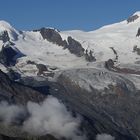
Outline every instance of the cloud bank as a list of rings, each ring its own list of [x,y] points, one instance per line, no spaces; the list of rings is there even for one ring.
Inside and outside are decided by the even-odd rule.
[[[49,97],[46,99],[41,103],[40,104],[32,102],[28,102],[26,107],[14,105],[10,105],[6,102],[1,102],[0,105],[0,120],[5,122],[6,123],[12,123],[17,121],[21,116],[26,118],[23,122],[22,126],[23,130],[33,135],[41,136],[42,135],[50,134],[56,137],[57,138],[64,138],[74,140],[86,140],[86,137],[79,129],[81,123],[81,119],[78,115],[78,117],[73,117],[71,113],[72,112],[67,111],[67,109],[64,105],[64,104],[59,101],[58,99],[51,96],[47,96]],[[28,111],[29,117],[25,117],[27,114]]]
[[[116,139],[112,136],[108,134],[99,134],[96,136],[96,140],[114,140]]]

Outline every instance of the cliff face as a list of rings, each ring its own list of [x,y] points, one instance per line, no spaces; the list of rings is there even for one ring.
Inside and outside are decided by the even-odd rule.
[[[25,86],[13,81],[11,81],[7,75],[1,71],[0,72],[0,100],[5,100],[12,103],[21,104],[25,104],[29,101],[40,102],[38,101],[43,101],[43,100],[45,96],[46,95],[43,95],[36,91],[26,86]]]

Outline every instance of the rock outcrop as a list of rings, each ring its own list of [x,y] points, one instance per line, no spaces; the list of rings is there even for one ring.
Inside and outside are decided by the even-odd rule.
[[[140,47],[139,49],[137,45],[136,44],[133,48],[133,52],[136,52],[139,56],[140,54]]]
[[[140,35],[140,29],[139,27],[136,35],[136,37],[139,37]]]
[[[93,51],[90,50],[89,54],[87,49],[86,51],[85,55],[85,59],[89,62],[93,62],[97,60],[96,59],[94,55],[93,57]]]
[[[31,88],[30,88],[27,86],[25,86],[21,84],[14,82],[11,80],[9,78],[6,74],[1,71],[0,72],[0,101],[3,100],[5,100],[9,102],[9,103],[24,104],[25,104],[29,101],[39,102],[44,100],[44,96],[46,95],[43,95],[36,91]]]
[[[133,22],[140,17],[138,15],[134,15],[132,16],[127,19],[127,23],[129,23]]]
[[[3,43],[7,43],[5,42],[10,41],[10,38],[7,31],[3,31],[0,36],[0,40],[4,41],[3,42]]]
[[[76,56],[80,57],[84,55],[84,51],[85,51],[81,44],[77,41],[73,39],[73,38],[69,36],[67,39],[68,43],[66,47],[71,53],[76,55]]]
[[[17,57],[18,58],[24,56],[18,49],[13,47],[15,45],[11,42],[6,42],[8,43],[3,44],[2,48],[0,52],[0,63],[1,63],[6,66],[15,65]]]
[[[43,39],[47,39],[48,41],[58,45],[61,46],[66,46],[67,44],[67,42],[65,40],[63,41],[60,35],[55,29],[46,28],[42,28],[38,30],[33,30],[35,31],[39,31],[41,34],[43,38]]]

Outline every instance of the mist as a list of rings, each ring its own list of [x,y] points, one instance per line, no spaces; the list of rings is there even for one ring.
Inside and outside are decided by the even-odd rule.
[[[24,107],[22,106],[13,105],[9,105],[6,101],[2,101],[1,103],[0,101],[0,121],[4,121],[2,122],[9,124],[13,122],[17,122],[17,121],[19,118],[19,116],[25,117],[23,116],[27,113],[24,112],[26,112]]]
[[[49,96],[45,101],[40,104],[35,103],[31,102],[28,102],[27,106],[28,112],[29,110],[30,115],[29,119],[26,120],[23,125],[23,129],[26,131],[31,133],[32,134],[40,135],[51,134],[57,138],[66,137],[64,138],[75,140],[85,140],[85,136],[82,135],[82,132],[79,131],[80,123],[81,123],[81,119],[79,116],[75,118],[76,117],[73,117],[71,113],[67,111],[67,110],[63,103],[61,103],[58,99],[51,96]]]
[[[114,140],[116,139],[112,136],[108,134],[99,134],[96,136],[96,140]]]
[[[19,119],[20,116],[25,117],[21,126],[22,130],[32,135],[39,136],[50,134],[56,137],[57,138],[64,138],[74,140],[86,140],[86,136],[79,130],[81,123],[82,120],[80,116],[74,117],[73,117],[72,113],[68,111],[64,104],[60,102],[57,98],[50,96],[48,96],[47,99],[46,99],[41,103],[28,102],[26,106],[9,105],[7,102],[2,101],[0,104],[0,120],[7,124],[15,122]],[[30,116],[26,117],[27,113],[27,111],[29,115]]]

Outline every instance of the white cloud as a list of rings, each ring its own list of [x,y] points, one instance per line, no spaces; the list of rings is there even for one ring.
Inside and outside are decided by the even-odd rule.
[[[10,123],[18,117],[21,113],[26,112],[27,111],[30,115],[29,117],[25,119],[22,126],[23,130],[33,135],[40,135],[51,134],[57,138],[61,138],[63,137],[68,139],[77,140],[86,140],[86,139],[85,135],[80,132],[79,129],[81,121],[81,118],[79,117],[73,117],[71,113],[72,112],[67,111],[67,110],[63,103],[61,103],[58,99],[51,96],[49,96],[45,101],[39,104],[37,103],[32,102],[28,102],[26,108],[28,110],[24,111],[26,110],[23,107],[14,105],[9,105],[8,103],[4,102],[1,103],[0,108],[0,118],[3,118],[3,121],[7,122],[5,123]]]
[[[96,136],[96,140],[114,140],[116,139],[112,136],[108,134],[99,134]]]
[[[3,100],[0,104],[0,120],[5,122],[6,123],[10,123],[16,121],[15,119],[19,118],[17,117],[20,116],[21,114],[24,115],[25,114],[25,110],[22,106],[10,105],[6,102],[4,101]]]

